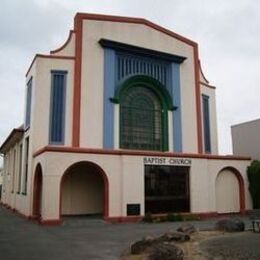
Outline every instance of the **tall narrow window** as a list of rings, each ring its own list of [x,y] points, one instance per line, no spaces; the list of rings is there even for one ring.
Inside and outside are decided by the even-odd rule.
[[[49,142],[52,144],[64,144],[64,139],[65,117],[65,111],[66,89],[66,78],[67,72],[65,71],[52,71],[51,74],[51,96],[50,119],[50,125]]]
[[[18,193],[22,192],[21,191],[21,185],[22,169],[22,160],[23,150],[22,152],[23,147],[22,144],[20,144],[19,149],[19,164],[18,175],[19,173],[18,178],[17,194]]]
[[[28,174],[28,170],[29,154],[29,138],[28,136],[25,140],[25,165],[24,175],[23,186],[23,190],[22,192],[25,196],[27,193],[27,186]]]
[[[15,186],[16,171],[16,150],[14,150],[13,153],[13,160],[12,175],[12,186],[11,191],[13,194]]]
[[[203,114],[203,118],[204,132],[204,149],[206,153],[211,153],[211,143],[210,136],[211,138],[210,129],[210,119],[209,102],[209,97],[205,95],[202,95]]]
[[[167,138],[163,134],[163,115],[162,106],[160,101],[156,94],[150,89],[140,85],[138,85],[128,89],[124,94],[121,100],[120,113],[120,147],[129,149],[150,150],[163,150],[163,138]]]
[[[32,77],[27,84],[27,89],[26,104],[25,121],[25,128],[26,130],[29,126],[30,128],[31,114],[31,105],[32,89]]]

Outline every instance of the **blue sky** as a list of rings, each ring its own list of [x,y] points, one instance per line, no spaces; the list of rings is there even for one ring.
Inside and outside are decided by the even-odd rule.
[[[236,0],[227,1],[179,0],[138,0],[99,0],[94,1],[70,0],[1,0],[0,19],[0,86],[1,90],[0,113],[0,144],[4,141],[11,129],[22,124],[24,116],[25,74],[35,53],[47,53],[63,44],[67,38],[69,30],[73,25],[73,19],[76,12],[83,12],[142,17],[193,40],[199,43],[200,57],[204,73],[212,85],[216,86],[217,100],[219,147],[220,153],[225,154],[232,152],[230,126],[242,122],[260,118],[260,100],[259,89],[260,75],[259,71],[260,65],[260,1]]]

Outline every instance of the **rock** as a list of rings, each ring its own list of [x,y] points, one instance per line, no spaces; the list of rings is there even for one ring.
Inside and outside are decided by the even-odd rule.
[[[189,224],[184,224],[180,226],[177,230],[178,232],[182,232],[189,235],[196,232],[196,229],[193,225]]]
[[[184,259],[184,254],[182,250],[178,247],[176,245],[165,243],[160,243],[155,245],[154,245],[147,259],[152,260],[180,260]]]
[[[184,242],[190,240],[190,236],[189,235],[182,232],[170,232],[166,233],[157,239],[160,241],[166,242],[169,241],[173,241]]]
[[[223,219],[218,221],[215,226],[215,229],[218,230],[229,232],[241,232],[245,230],[245,225],[243,221],[241,219],[237,218],[226,218],[228,219]]]
[[[158,241],[152,237],[146,237],[144,238],[143,239],[133,243],[130,247],[130,250],[131,254],[140,254],[144,252],[155,243]]]

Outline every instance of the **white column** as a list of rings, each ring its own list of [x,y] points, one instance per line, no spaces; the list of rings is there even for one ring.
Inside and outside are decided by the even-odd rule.
[[[120,116],[119,111],[119,104],[114,104],[114,149],[119,149],[119,114]]]
[[[173,152],[173,113],[172,111],[168,111],[168,143],[169,151],[172,152]]]

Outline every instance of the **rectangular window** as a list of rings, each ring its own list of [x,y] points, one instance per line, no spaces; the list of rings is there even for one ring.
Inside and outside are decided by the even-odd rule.
[[[18,174],[19,174],[18,178],[18,182],[17,193],[20,193],[21,191],[21,185],[22,169],[22,154],[23,154],[22,150],[23,148],[22,143],[19,148],[19,167]]]
[[[16,173],[16,150],[14,150],[13,155],[13,161],[12,176],[12,187],[11,191],[13,194],[14,190],[15,183]]]
[[[49,140],[50,144],[64,144],[64,140],[65,116],[65,111],[66,89],[66,80],[67,72],[65,71],[51,71],[51,92],[50,115],[50,129]]]
[[[24,174],[23,189],[22,193],[25,195],[27,194],[27,186],[28,174],[28,170],[29,154],[29,138],[28,136],[25,140],[25,169]]]
[[[27,91],[26,102],[26,106],[25,123],[25,129],[29,128],[30,127],[31,115],[31,106],[32,90],[32,77],[27,84]]]
[[[203,117],[204,135],[204,149],[206,153],[211,153],[211,145],[210,136],[211,138],[210,131],[210,119],[209,102],[209,96],[203,95],[202,94],[202,99],[203,113]]]

